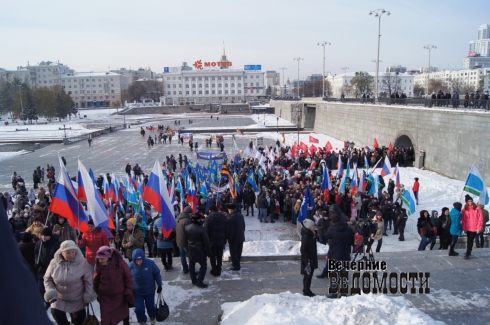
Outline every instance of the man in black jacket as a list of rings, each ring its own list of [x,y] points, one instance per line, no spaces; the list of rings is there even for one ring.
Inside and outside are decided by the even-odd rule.
[[[49,228],[44,228],[41,234],[41,239],[36,243],[35,250],[35,268],[37,281],[40,293],[43,298],[44,296],[45,290],[43,278],[49,265],[51,261],[54,257],[56,251],[60,248],[60,244],[59,239],[57,235],[52,233],[52,230]],[[50,307],[48,303],[46,303],[46,307]]]
[[[228,240],[230,252],[230,257],[232,261],[232,267],[229,269],[232,271],[239,271],[241,267],[240,264],[243,246],[243,242],[245,241],[245,223],[243,215],[236,211],[236,205],[232,203],[227,205],[228,211],[230,216],[227,223],[226,230],[226,235]]]
[[[256,197],[254,192],[252,188],[248,188],[248,189],[244,195],[244,198],[246,206],[246,212],[247,212],[246,216],[249,216],[249,208],[251,208],[252,218],[254,215],[254,209],[253,205],[255,204]]]
[[[406,213],[406,209],[404,208],[402,208],[399,216],[395,224],[395,229],[398,229],[399,235],[398,241],[404,241],[404,231],[408,217]]]
[[[197,214],[192,214],[191,219],[191,223],[185,227],[185,233],[187,241],[187,251],[189,258],[189,268],[192,284],[199,288],[206,288],[209,286],[203,282],[206,274],[207,266],[207,256],[211,256],[211,246],[206,231],[201,223],[201,215]],[[199,262],[200,268],[198,274],[196,274],[195,264]]]
[[[187,240],[185,232],[185,227],[191,223],[190,214],[193,212],[191,207],[187,205],[182,213],[180,213],[176,220],[177,225],[176,228],[176,241],[179,248],[181,264],[182,264],[182,272],[185,274],[189,273],[189,267],[186,259],[187,251],[186,252],[187,246]]]
[[[222,268],[222,261],[223,249],[226,244],[226,233],[227,219],[225,215],[219,212],[215,205],[211,205],[209,208],[209,214],[204,225],[210,242],[211,248],[211,252],[210,261],[212,269],[210,272],[211,275],[216,276],[220,276]]]

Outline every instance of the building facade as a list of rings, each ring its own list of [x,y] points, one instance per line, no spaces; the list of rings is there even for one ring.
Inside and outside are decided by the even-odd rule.
[[[61,78],[61,84],[66,93],[70,95],[77,108],[98,107],[111,107],[112,103],[117,102],[122,103],[122,92],[128,88],[129,84],[127,76],[111,72],[97,72],[77,73],[75,72],[62,75]]]
[[[463,59],[463,69],[482,68],[486,68],[490,67],[490,28],[488,24],[484,24],[479,27],[477,35],[477,40],[471,40],[469,46],[469,53],[467,57]]]
[[[476,91],[477,89],[481,91],[486,91],[490,90],[489,85],[490,69],[480,68],[482,69],[475,69],[455,70],[453,71],[449,70],[433,72],[429,75],[425,73],[414,75],[414,83],[420,85],[425,89],[427,89],[429,78],[440,82],[446,88],[440,90],[452,90],[468,92]]]
[[[61,83],[61,75],[72,72],[69,67],[63,64],[49,61],[43,61],[36,65],[28,65],[24,67],[19,67],[15,70],[9,70],[1,69],[3,70],[0,74],[3,82],[12,82],[16,79],[20,80],[22,83],[26,83],[32,89],[43,87],[52,87]]]
[[[123,68],[122,68],[115,70],[111,70],[111,72],[122,75],[127,77],[128,83],[131,84],[135,81],[140,80],[152,80],[156,79],[157,75],[155,72],[154,72],[149,68],[140,68],[136,70]]]

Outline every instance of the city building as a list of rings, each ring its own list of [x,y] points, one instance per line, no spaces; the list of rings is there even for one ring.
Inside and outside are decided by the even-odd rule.
[[[36,65],[30,65],[29,63],[24,67],[20,66],[15,70],[6,70],[0,71],[2,82],[12,82],[17,79],[26,84],[31,88],[50,87],[61,84],[61,75],[72,71],[65,65],[58,62],[43,61]]]
[[[129,69],[129,70],[125,68],[119,68],[121,69],[111,70],[111,72],[123,75],[127,77],[128,79],[128,83],[131,84],[136,81],[139,80],[153,80],[157,78],[157,76],[155,72],[154,72],[149,68],[140,68],[136,70]]]
[[[479,27],[477,35],[477,40],[471,40],[469,46],[469,53],[467,57],[463,59],[463,69],[481,68],[485,68],[490,67],[490,28],[488,24],[484,24]]]
[[[279,73],[274,70],[267,70],[265,74],[265,86],[266,92],[269,87],[271,88],[271,95],[273,96],[277,96],[281,94],[281,92],[280,73]]]
[[[480,68],[482,69],[476,69],[454,70],[455,71],[448,70],[432,72],[430,74],[424,73],[414,75],[414,83],[423,87],[425,94],[427,87],[429,78],[440,82],[442,87],[444,87],[443,91],[451,91],[455,90],[459,92],[471,92],[476,90],[485,91],[490,90],[489,85],[490,69]]]
[[[392,93],[398,92],[406,94],[408,98],[413,96],[414,80],[414,76],[408,73],[385,72],[387,73],[380,73],[378,77],[380,97],[388,96],[390,87]],[[347,97],[351,97],[355,96],[354,90],[351,83],[352,80],[355,76],[355,72],[347,72],[343,74],[332,75],[330,72],[326,78],[330,83],[332,88],[332,97],[336,98],[340,98],[342,93]],[[375,78],[376,72],[368,72],[369,75],[373,76],[373,82],[370,88],[372,93],[374,91]]]
[[[246,65],[243,69],[233,69],[233,63],[227,59],[224,46],[220,61],[209,61],[198,60],[194,62],[192,70],[182,69],[187,65],[185,64],[181,67],[164,67],[163,83],[165,102],[169,104],[177,105],[182,104],[193,104],[230,103],[244,101],[256,100],[265,95],[264,76],[260,65]]]
[[[77,108],[96,107],[111,107],[112,102],[117,102],[122,103],[122,92],[129,87],[129,77],[112,72],[73,72],[71,73],[61,75],[61,84],[64,89],[71,97]]]
[[[394,65],[386,67],[385,72],[392,72],[405,73],[407,72],[407,68],[400,65]]]

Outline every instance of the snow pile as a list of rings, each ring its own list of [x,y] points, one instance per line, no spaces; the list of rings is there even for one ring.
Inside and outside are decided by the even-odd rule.
[[[24,150],[19,150],[21,151],[7,152],[0,152],[0,161],[6,160],[13,157],[22,155],[30,153],[30,151]]]
[[[284,241],[278,240],[274,240],[270,241],[258,241],[244,242],[243,245],[242,256],[267,256],[286,255],[284,256],[293,255],[301,255],[300,250],[301,242],[297,241],[288,240]],[[323,245],[317,242],[317,253],[321,255],[327,254],[328,250],[328,245]],[[225,260],[229,258],[229,252],[228,250],[224,252],[224,258]]]
[[[320,325],[327,324],[335,325],[352,324],[398,324],[402,325],[415,324],[445,324],[441,321],[436,321],[426,314],[415,308],[403,297],[398,297],[382,295],[359,295],[338,299],[329,299],[323,296],[318,296],[311,298],[302,295],[286,292],[278,294],[265,294],[253,297],[247,301],[234,303],[224,303],[221,307],[224,312],[221,325],[246,324],[263,325],[284,324],[316,324]]]

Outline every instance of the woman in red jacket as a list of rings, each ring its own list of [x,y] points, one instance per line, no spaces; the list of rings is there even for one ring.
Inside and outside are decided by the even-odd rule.
[[[95,268],[96,260],[96,254],[99,248],[103,246],[110,246],[109,241],[106,233],[101,230],[101,229],[94,226],[93,220],[89,220],[88,223],[89,231],[84,233],[80,235],[77,241],[77,245],[81,248],[86,247],[85,257],[88,263],[91,267],[93,273]]]
[[[463,259],[468,259],[471,254],[473,243],[475,238],[477,234],[483,231],[483,217],[481,209],[475,204],[470,196],[466,194],[465,199],[466,203],[464,208],[462,212],[462,226],[467,235],[467,249]]]
[[[122,321],[124,325],[129,325],[129,308],[128,304],[134,305],[135,301],[132,291],[134,287],[132,275],[128,265],[119,251],[115,249],[106,246],[102,246],[97,252],[97,260],[93,282],[94,290],[97,294],[97,299],[100,304],[101,320],[101,325],[115,325]]]

